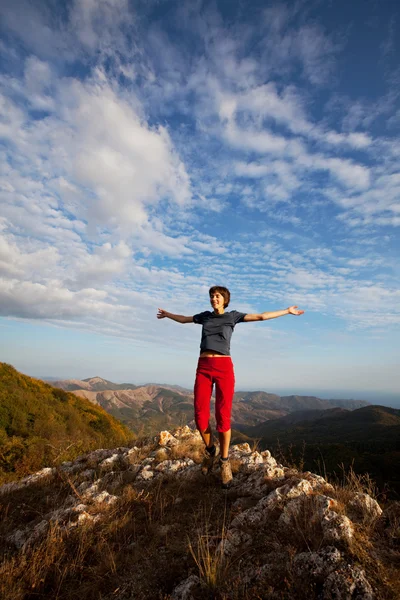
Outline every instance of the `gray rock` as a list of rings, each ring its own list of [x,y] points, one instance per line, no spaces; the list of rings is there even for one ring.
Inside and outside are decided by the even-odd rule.
[[[336,505],[336,501],[331,498],[321,495],[323,496],[312,496],[312,513],[309,518],[309,524],[318,523],[322,523],[322,521],[327,514],[333,514],[332,510]],[[304,502],[307,496],[303,495],[289,501],[286,505],[278,521],[280,525],[287,526],[292,526],[296,524],[296,520],[300,513],[304,505]]]
[[[179,444],[179,442],[172,434],[167,431],[161,431],[157,439],[159,446],[166,446],[170,447]]]
[[[352,519],[359,522],[372,521],[380,517],[383,512],[377,501],[370,497],[369,494],[357,492],[348,504],[349,513]]]
[[[98,464],[104,460],[110,457],[114,453],[114,449],[97,449],[88,454],[86,458],[86,463],[89,468],[97,468]]]
[[[28,487],[44,480],[44,479],[51,478],[57,472],[56,468],[50,468],[48,467],[43,469],[38,472],[23,478],[18,482],[13,482],[5,484],[0,487],[0,495],[11,492]]]
[[[193,596],[192,593],[195,588],[200,585],[200,580],[196,575],[192,575],[186,579],[179,584],[173,591],[171,595],[171,600],[193,600]]]
[[[93,480],[94,476],[95,478],[96,471],[93,469],[87,469],[83,471],[82,471],[80,475],[80,478],[82,478],[86,480]]]
[[[234,554],[239,547],[241,551],[243,550],[251,545],[253,540],[250,534],[236,529],[230,529],[227,533],[225,537],[220,543],[217,550],[217,554],[219,552],[226,556],[230,556]]]
[[[186,458],[185,459],[171,460],[166,460],[160,463],[156,466],[154,470],[161,473],[175,473],[182,470],[194,465],[193,460]]]
[[[32,528],[27,528],[24,530],[18,530],[8,537],[8,541],[12,543],[19,549],[25,546],[33,544],[47,532],[49,525],[47,520],[43,519]]]
[[[94,495],[92,499],[95,504],[100,504],[111,505],[118,501],[118,497],[111,495],[106,491],[104,489],[104,491],[98,494]]]
[[[151,465],[146,465],[140,472],[137,476],[137,480],[141,480],[146,481],[153,479],[154,475],[154,473],[151,469]]]
[[[101,481],[102,480],[98,479],[96,481],[87,487],[84,487],[84,492],[83,490],[82,497],[86,500],[87,500],[91,499],[94,495],[98,493]],[[80,494],[81,492],[80,490],[81,486],[84,486],[89,482],[83,482],[77,489]]]
[[[327,543],[333,543],[337,542],[348,543],[352,540],[354,532],[353,524],[347,516],[338,514],[333,511],[328,511],[323,518],[321,523],[324,535],[324,541]]]
[[[304,552],[299,554],[294,557],[293,564],[294,573],[300,578],[306,577],[312,580],[322,581],[342,563],[342,556],[339,550],[332,546],[328,546],[317,552]]]
[[[374,600],[375,595],[370,584],[366,578],[364,571],[357,567],[352,567],[348,565],[342,569],[332,572],[327,578],[323,588],[322,600]]]
[[[202,442],[202,439],[200,434],[197,429],[194,430],[190,428],[190,427],[186,425],[187,426],[180,427],[176,429],[173,433],[173,435],[176,439],[183,440],[193,440],[193,442]]]
[[[120,462],[121,458],[121,457],[119,453],[115,453],[110,456],[110,457],[106,458],[100,462],[98,466],[102,471],[111,470]]]

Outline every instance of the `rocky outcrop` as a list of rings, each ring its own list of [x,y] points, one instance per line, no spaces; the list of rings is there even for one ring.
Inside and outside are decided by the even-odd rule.
[[[229,494],[235,498],[232,503],[230,516],[216,550],[221,560],[227,561],[240,559],[242,576],[249,586],[271,581],[285,563],[288,577],[304,581],[305,588],[318,589],[320,600],[372,600],[374,596],[373,588],[362,568],[353,564],[350,550],[357,524],[380,518],[382,511],[378,503],[366,494],[355,492],[348,502],[346,511],[335,497],[334,488],[320,476],[312,473],[298,473],[279,464],[269,452],[253,451],[248,444],[239,444],[231,448],[231,457],[235,473]],[[201,439],[198,433],[185,426],[172,432],[164,431],[146,445],[131,448],[99,449],[80,457],[75,462],[65,462],[58,468],[45,469],[18,482],[0,487],[0,497],[59,478],[71,481],[71,492],[63,506],[50,511],[28,525],[9,533],[7,542],[18,548],[30,547],[43,537],[51,526],[56,524],[65,530],[100,521],[110,508],[117,507],[124,486],[131,485],[140,493],[145,492],[153,482],[166,477],[179,478],[183,484],[199,477],[199,466],[191,457],[179,455],[179,448],[200,445]],[[170,597],[175,600],[192,600],[203,584],[200,578],[193,573],[177,584]],[[289,556],[288,548],[297,537],[304,538],[305,549]],[[265,539],[269,538],[272,530],[275,547],[265,546]]]

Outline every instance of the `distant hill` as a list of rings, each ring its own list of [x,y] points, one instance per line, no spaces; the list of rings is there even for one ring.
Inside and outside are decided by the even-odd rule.
[[[400,496],[400,410],[382,406],[371,405],[351,411],[340,408],[325,410],[295,412],[280,418],[263,422],[251,427],[241,427],[241,431],[250,437],[259,439],[259,446],[263,449],[267,448],[276,453],[282,453],[282,460],[292,460],[298,464],[302,463],[305,468],[322,472],[340,474],[342,464],[345,470],[351,467],[358,473],[368,472],[382,489],[386,486]]]
[[[134,389],[138,386],[129,383],[117,384],[97,376],[92,378],[88,378],[83,380],[72,379],[68,380],[52,380],[52,384],[56,387],[59,387],[67,391],[71,391],[83,389],[90,391],[122,390],[129,389]]]
[[[240,402],[249,403],[253,405],[257,405],[268,406],[270,410],[274,410],[285,413],[303,410],[325,410],[336,407],[343,407],[352,410],[369,405],[368,402],[360,400],[347,400],[323,399],[313,396],[302,396],[298,395],[282,396],[259,391],[253,392],[235,392],[235,398]]]
[[[351,411],[341,408],[326,410],[299,411],[275,420],[269,420],[251,427],[243,427],[242,431],[251,436],[264,439],[268,442],[273,442],[284,439],[289,436],[291,442],[295,443],[304,441],[308,443],[330,443],[380,440],[385,441],[397,436],[400,441],[400,410],[381,406],[368,406]]]
[[[100,407],[83,398],[22,374],[8,364],[0,363],[0,481],[10,479],[52,464],[60,460],[68,460],[85,451],[95,448],[126,444],[134,435],[123,425]]]

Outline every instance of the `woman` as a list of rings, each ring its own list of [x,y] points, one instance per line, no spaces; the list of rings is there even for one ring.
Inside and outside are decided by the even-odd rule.
[[[202,473],[207,474],[211,471],[216,455],[216,448],[213,441],[213,436],[209,421],[210,415],[210,403],[213,385],[215,382],[216,394],[215,412],[220,448],[220,462],[221,481],[224,488],[228,488],[232,480],[232,473],[228,456],[231,437],[231,426],[230,422],[232,403],[234,392],[234,374],[233,365],[230,355],[230,341],[235,325],[242,322],[263,321],[291,314],[296,316],[305,313],[295,306],[279,311],[250,314],[243,313],[236,311],[225,311],[230,301],[230,291],[224,286],[212,286],[209,291],[210,301],[213,311],[207,311],[191,316],[175,315],[162,309],[158,309],[157,319],[169,318],[180,323],[194,323],[202,325],[202,333],[199,358],[194,389],[194,402],[196,426],[200,433],[205,444],[205,454],[202,466]]]

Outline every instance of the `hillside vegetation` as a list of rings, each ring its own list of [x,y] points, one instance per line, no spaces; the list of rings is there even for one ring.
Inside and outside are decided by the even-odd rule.
[[[0,363],[0,482],[7,481],[61,461],[72,459],[82,453],[98,447],[107,447],[125,444],[133,437],[132,432],[101,408],[82,398],[20,373],[8,364]]]

